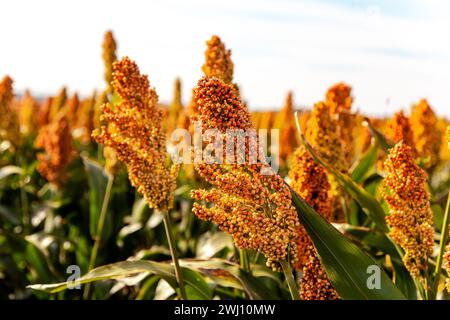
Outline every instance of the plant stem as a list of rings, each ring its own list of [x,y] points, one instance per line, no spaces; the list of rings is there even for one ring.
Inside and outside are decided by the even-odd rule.
[[[104,198],[103,200],[97,227],[94,243],[90,257],[88,271],[92,270],[95,266],[99,248],[100,247],[103,230],[105,223],[107,210],[111,194],[114,177],[113,175],[109,175],[108,178]],[[84,299],[88,299],[90,291],[90,283],[87,283],[84,289],[83,296]]]
[[[432,291],[432,298],[436,300],[438,289],[442,268],[443,259],[443,255],[445,250],[449,234],[450,224],[450,213],[449,215],[450,207],[450,193],[449,191],[443,222],[441,233],[441,237],[439,246],[439,250],[437,258],[436,263],[434,274],[434,279]]]
[[[162,212],[165,229],[171,255],[175,269],[176,280],[177,280],[180,291],[180,299],[187,300],[186,292],[185,290],[184,283],[181,272],[181,269],[179,265],[177,254],[177,250],[176,250],[174,238],[172,232],[172,228],[168,211]]]
[[[28,234],[30,230],[31,221],[30,216],[28,203],[28,199],[23,182],[21,182],[20,185],[20,198],[22,213],[22,222],[23,226],[24,234]],[[20,167],[25,170],[25,163],[21,150],[17,151],[17,161]]]
[[[291,267],[288,261],[281,261],[280,263],[282,267],[286,280],[287,281],[290,293],[293,300],[300,300],[300,296],[299,291],[294,278]]]
[[[241,268],[245,271],[249,273],[251,272],[250,264],[249,259],[248,252],[244,249],[239,249],[240,263]]]

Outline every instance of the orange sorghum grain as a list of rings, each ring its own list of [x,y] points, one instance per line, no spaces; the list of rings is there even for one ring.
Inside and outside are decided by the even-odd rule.
[[[351,87],[344,83],[341,82],[336,84],[329,88],[326,94],[326,103],[330,106],[332,114],[336,114],[342,110],[350,110],[352,105],[353,101],[351,94]]]
[[[318,254],[313,254],[309,260],[306,264],[303,269],[303,276],[300,283],[300,292],[302,300],[339,300],[340,296],[334,288],[323,268],[317,255]],[[314,250],[313,248],[310,250]]]
[[[326,161],[334,166],[338,170],[343,172],[346,171],[345,165],[341,150],[342,148],[342,143],[337,133],[337,129],[330,112],[330,107],[322,102],[317,102],[312,111],[306,131],[306,137],[313,147],[323,156]]]
[[[18,109],[19,117],[20,129],[22,134],[28,134],[35,133],[37,126],[37,119],[36,115],[39,111],[39,105],[37,101],[36,101],[28,90],[25,91],[19,103],[19,111]]]
[[[95,100],[96,102],[96,92],[94,91],[92,95],[84,99],[80,102],[80,106],[76,115],[75,123],[75,127],[77,131],[82,143],[86,145],[91,141],[91,133],[94,128]]]
[[[320,154],[324,159],[336,169],[341,172],[346,173],[347,169],[343,155],[342,148],[342,141],[337,130],[336,122],[332,119],[329,106],[324,103],[320,102],[315,105],[310,117],[306,132],[306,137],[311,144]],[[328,175],[331,186],[330,195],[333,199],[334,213],[334,220],[340,221],[344,220],[341,201],[343,194],[343,190],[333,175],[329,173]]]
[[[296,130],[294,120],[293,100],[293,96],[292,92],[288,92],[285,102],[284,106],[278,114],[276,121],[276,129],[280,130],[280,134],[279,155],[281,161],[281,165],[283,165],[287,162],[288,158],[295,150],[298,145],[296,134]]]
[[[446,250],[443,257],[444,261],[444,267],[448,275],[450,275],[450,244],[449,243],[446,247]],[[450,293],[450,276],[446,279],[446,287],[448,292]]]
[[[53,98],[50,106],[49,121],[50,122],[57,118],[61,113],[64,113],[63,108],[64,104],[66,103],[67,97],[67,91],[66,87],[63,87],[54,98]]]
[[[102,57],[104,65],[105,70],[104,71],[104,78],[107,85],[107,90],[106,88],[107,93],[113,94],[113,88],[111,83],[113,79],[113,64],[117,59],[116,52],[117,46],[112,31],[107,31],[104,35],[104,39],[102,45]]]
[[[354,132],[356,125],[356,115],[351,112],[351,108],[353,100],[351,93],[352,88],[346,84],[341,82],[329,88],[326,94],[326,103],[330,108],[330,112],[332,117],[335,122],[337,132],[341,142],[342,158],[347,169],[353,164],[355,150],[354,137]]]
[[[207,49],[205,52],[205,62],[202,68],[205,76],[210,77],[216,77],[228,84],[231,84],[233,79],[233,73],[234,65],[231,59],[231,50],[227,50],[224,44],[218,36],[213,35],[211,39],[207,43]]]
[[[17,147],[20,143],[21,138],[20,131],[20,127],[18,115],[17,111],[13,107],[13,101],[14,97],[12,84],[14,84],[12,80],[9,76],[5,76],[0,83],[0,139],[9,141],[12,145]]]
[[[150,85],[146,75],[141,75],[136,63],[126,57],[113,64],[113,88],[120,98],[120,102],[113,107],[109,102],[103,106],[101,120],[106,122],[100,129],[94,130],[93,137],[96,141],[114,149],[118,159],[126,164],[131,183],[139,193],[143,194],[150,207],[168,211],[173,205],[173,192],[176,187],[176,179],[178,172],[178,166],[169,167],[166,163],[167,158],[165,133],[162,127],[162,111],[157,105],[158,97],[156,92]]]
[[[414,143],[417,150],[418,156],[426,160],[426,167],[429,168],[437,164],[439,157],[441,138],[437,125],[437,119],[433,111],[428,103],[424,98],[418,104],[413,107],[410,118],[410,122],[413,133]]]
[[[415,157],[416,151],[413,138],[413,132],[411,128],[409,120],[403,113],[403,111],[398,111],[393,117],[387,124],[386,132],[386,136],[392,140],[396,143],[403,141],[411,147],[412,152]]]
[[[288,175],[290,179],[292,188],[316,211],[329,221],[332,219],[332,200],[329,196],[330,185],[325,170],[320,165],[316,164],[306,149],[302,146],[295,151],[290,171]],[[311,241],[302,225],[299,230],[298,249],[299,260],[295,268],[303,270],[303,276],[300,283],[300,291],[302,299],[307,300],[339,299],[339,296],[333,287],[321,265]]]
[[[52,97],[49,97],[46,99],[40,104],[39,109],[37,116],[37,123],[39,127],[42,127],[50,123],[50,115],[51,107],[53,99]]]
[[[79,98],[77,93],[74,93],[71,97],[67,99],[64,106],[66,115],[68,120],[71,127],[74,128],[76,127],[76,122],[78,121],[80,102]]]
[[[73,159],[74,153],[74,149],[72,143],[72,138],[69,123],[67,119],[64,115],[60,115],[49,124],[41,128],[35,142],[36,148],[43,149],[43,151],[38,153],[37,156],[38,163],[37,168],[38,172],[50,182],[56,185],[61,185],[67,177],[66,172],[67,167]]]
[[[178,78],[175,79],[174,89],[172,101],[169,107],[167,121],[167,132],[169,136],[171,135],[174,130],[178,128],[179,124],[181,118],[185,112],[182,102],[181,91],[181,80]]]
[[[446,271],[449,276],[446,280],[446,284],[447,290],[450,294],[450,244],[448,244],[446,248],[446,251],[444,255],[444,267]],[[446,140],[448,149],[450,149],[450,126],[449,124],[446,128]]]
[[[394,241],[400,245],[405,252],[403,260],[407,268],[413,277],[423,281],[429,258],[433,250],[434,240],[433,217],[429,201],[430,196],[426,188],[427,178],[427,173],[415,163],[411,148],[403,142],[399,142],[392,148],[384,165],[386,172],[386,176],[383,181],[383,196],[388,205],[390,212],[386,219],[391,228],[390,234]]]
[[[208,208],[205,204],[195,203],[193,211],[200,219],[212,221],[218,224],[219,228],[231,234],[237,246],[246,249],[252,249],[264,254],[267,259],[267,265],[275,269],[279,268],[278,261],[286,260],[288,255],[293,266],[297,263],[297,243],[299,223],[296,211],[291,202],[291,196],[289,188],[280,176],[274,173],[270,175],[263,174],[263,170],[271,171],[268,164],[258,157],[257,163],[249,163],[247,156],[252,148],[258,147],[246,140],[245,145],[245,161],[241,164],[219,163],[208,164],[204,162],[196,163],[195,167],[200,176],[213,185],[212,191],[196,190],[192,192],[192,197],[198,201],[202,200],[214,206]],[[200,120],[202,125],[202,132],[211,129],[218,129],[224,138],[231,138],[227,134],[227,129],[253,130],[249,112],[240,99],[237,89],[217,78],[204,77],[199,81],[197,86],[194,90],[194,99],[197,106],[197,113],[191,116],[191,121]]]

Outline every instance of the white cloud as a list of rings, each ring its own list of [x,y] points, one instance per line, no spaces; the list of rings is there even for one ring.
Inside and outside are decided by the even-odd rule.
[[[184,92],[187,99],[201,72],[205,42],[212,34],[218,34],[232,50],[235,64],[235,77],[251,107],[274,107],[280,105],[287,90],[294,89],[297,103],[310,105],[323,97],[326,88],[335,82],[343,80],[353,85],[357,107],[368,113],[389,113],[400,106],[405,107],[422,97],[427,97],[440,114],[450,116],[447,97],[450,90],[450,46],[446,33],[450,28],[449,2],[436,0],[415,0],[412,4],[418,14],[414,16],[392,15],[384,5],[355,8],[316,1],[235,1],[213,2],[204,0],[190,1],[79,1],[71,3],[47,0],[38,2],[21,0],[2,4],[4,16],[0,21],[2,40],[0,55],[0,72],[12,74],[19,90],[29,86],[34,92],[47,93],[55,92],[64,84],[85,94],[90,93],[94,87],[102,87],[101,43],[103,32],[109,28],[113,29],[119,44],[119,54],[132,56],[148,76],[164,102],[171,98],[173,78],[180,75],[184,81]],[[385,105],[389,97],[391,108]]]

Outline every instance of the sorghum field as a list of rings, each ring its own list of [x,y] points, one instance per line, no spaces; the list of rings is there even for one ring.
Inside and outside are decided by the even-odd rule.
[[[107,31],[103,39],[104,89],[89,96],[68,95],[65,87],[53,96],[38,99],[28,92],[18,95],[14,89],[14,75],[5,75],[0,81],[0,299],[209,299],[292,299],[315,300],[348,299],[392,299],[429,300],[450,298],[449,191],[450,177],[449,120],[436,116],[426,98],[388,118],[374,118],[354,109],[351,84],[333,83],[312,108],[299,108],[293,105],[292,93],[287,93],[284,105],[272,112],[250,112],[236,82],[231,52],[217,35],[206,41],[202,70],[204,75],[192,89],[192,98],[186,106],[181,102],[181,80],[175,80],[172,103],[165,105],[158,102],[158,89],[151,86],[151,70],[140,70],[138,62],[127,56],[117,57],[114,33]],[[233,135],[231,131],[267,133],[267,138]],[[237,154],[240,147],[243,151],[233,162],[221,161],[225,156]],[[224,143],[235,142],[230,151]],[[179,148],[196,144],[197,148]]]

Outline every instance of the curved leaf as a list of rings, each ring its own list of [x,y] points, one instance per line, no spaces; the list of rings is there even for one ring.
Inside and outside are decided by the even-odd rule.
[[[405,298],[401,291],[396,287],[376,261],[366,254],[355,244],[337,230],[315,211],[301,198],[297,194],[294,190],[291,190],[294,204],[297,210],[299,219],[305,228],[308,234],[312,240],[327,274],[333,285],[343,299],[362,300],[401,300]],[[369,276],[368,269],[371,265],[380,267],[380,289],[369,289],[367,283]]]
[[[368,175],[370,173],[370,169],[373,168],[377,158],[377,148],[373,145],[362,157],[358,164],[353,170],[351,174],[351,178],[356,182],[361,184]]]
[[[83,163],[86,169],[89,186],[89,211],[90,215],[89,228],[92,238],[97,235],[98,222],[100,215],[101,210],[105,196],[106,187],[111,176],[101,165],[96,162],[85,157],[82,157]],[[106,220],[109,220],[108,215]]]
[[[10,165],[8,165],[1,168],[0,169],[0,180],[1,180],[11,175],[16,174],[21,174],[25,171],[21,168],[16,166]]]
[[[372,220],[380,231],[387,233],[389,230],[385,220],[385,213],[380,203],[369,193],[363,188],[353,181],[348,175],[344,174],[337,170],[320,156],[306,140],[301,130],[298,120],[297,113],[296,116],[296,122],[301,142],[302,142],[314,160],[328,170],[332,174],[345,190],[348,193],[357,201],[364,211]]]
[[[375,140],[381,149],[386,153],[388,153],[391,148],[395,145],[380,132],[374,127],[371,124],[369,119],[365,117],[365,123],[369,129],[369,130],[371,134],[375,139]]]
[[[270,291],[264,284],[259,277],[256,277],[244,271],[236,264],[220,259],[199,260],[193,259],[191,260],[180,260],[180,264],[195,269],[211,278],[218,284],[227,287],[242,289],[247,293],[250,299],[254,300],[269,299],[271,300],[280,298],[275,293]],[[265,273],[263,277],[267,276]]]
[[[150,261],[123,261],[99,267],[92,270],[78,279],[78,284],[84,284],[96,281],[111,279],[119,279],[142,273],[150,273],[158,275],[174,287],[176,287],[176,278],[172,265],[166,263]],[[184,268],[182,270],[183,277],[187,285],[190,286],[191,294],[206,299],[212,299],[212,293],[205,281],[195,271]],[[66,289],[73,282],[66,282],[51,284],[37,284],[28,286],[28,288],[44,291],[50,293],[55,293]]]

